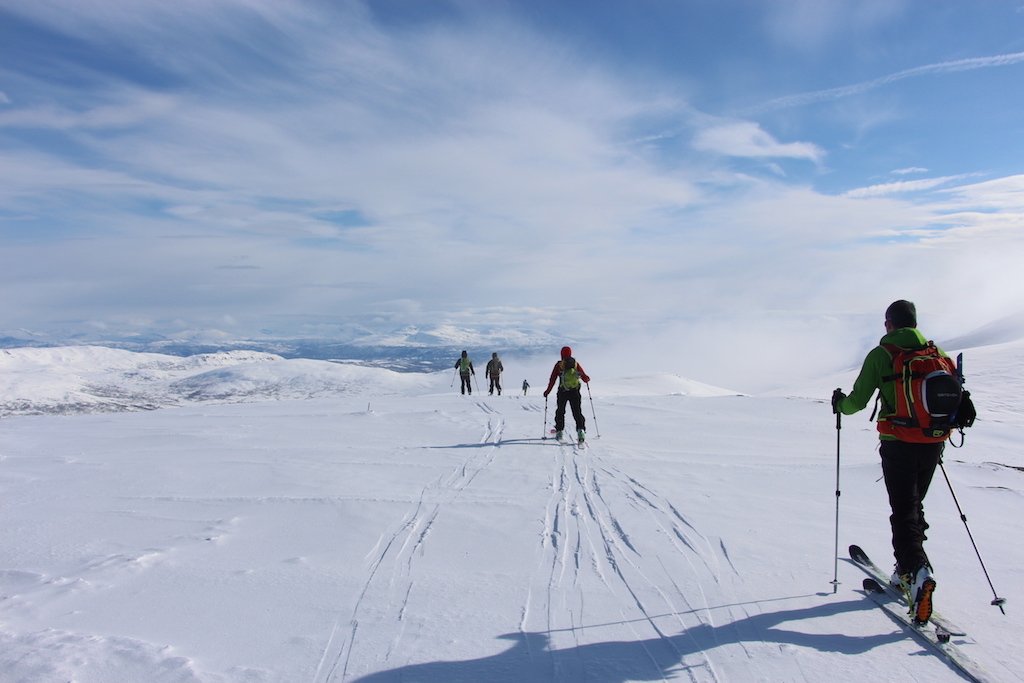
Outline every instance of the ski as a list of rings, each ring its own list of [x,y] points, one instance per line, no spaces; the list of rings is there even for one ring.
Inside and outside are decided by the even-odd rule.
[[[905,606],[909,612],[910,607],[903,592],[892,587],[889,583],[889,578],[869,557],[858,545],[850,545],[849,550],[850,558],[876,582],[888,596]],[[937,630],[944,632],[948,635],[962,637],[967,635],[965,631],[957,627],[937,612],[933,612],[929,622],[933,624]]]
[[[565,445],[572,445],[576,449],[586,449],[586,443],[585,439],[574,439],[570,437],[566,437],[564,434],[560,440],[557,436],[557,430],[551,428],[549,434],[554,435],[549,438],[554,439],[558,444]],[[549,437],[544,437],[545,439]]]
[[[917,626],[903,608],[904,602],[895,600],[889,590],[873,578],[869,577],[863,580],[864,592],[893,619],[898,622],[934,652],[941,655],[954,667],[975,683],[992,683],[993,679],[983,667],[950,641],[952,634],[937,625],[932,630],[925,625]]]
[[[544,439],[548,439],[552,440],[555,444],[560,445],[571,445],[575,442],[566,439],[564,434],[560,439],[557,434],[557,430],[551,429]]]

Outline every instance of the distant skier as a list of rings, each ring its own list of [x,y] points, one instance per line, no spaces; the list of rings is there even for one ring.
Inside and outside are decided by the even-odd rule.
[[[467,351],[463,350],[461,357],[456,363],[454,367],[458,370],[461,380],[460,386],[463,396],[467,393],[472,394],[472,390],[470,377],[475,375],[475,371],[471,359],[469,359]]]
[[[489,395],[493,395],[496,389],[499,396],[501,395],[500,375],[503,370],[503,366],[496,352],[492,354],[492,358],[488,363],[485,369],[485,373],[490,381]]]
[[[556,438],[561,439],[564,431],[566,403],[570,404],[577,430],[577,437],[580,442],[585,441],[585,419],[582,411],[581,382],[589,383],[589,377],[572,356],[572,351],[570,347],[566,346],[561,349],[561,360],[555,364],[549,379],[549,383],[542,396],[546,398],[558,380],[557,403],[555,415],[555,422]]]
[[[891,304],[885,314],[885,334],[878,345],[868,353],[849,397],[836,388],[832,400],[833,412],[850,415],[863,409],[878,389],[880,404],[878,423],[882,469],[892,512],[890,519],[896,568],[890,583],[906,594],[915,620],[922,624],[930,618],[932,611],[932,594],[936,586],[929,559],[922,546],[929,526],[925,519],[923,501],[943,451],[948,432],[925,430],[916,425],[910,428],[911,419],[898,416],[897,382],[909,391],[912,379],[905,380],[901,368],[912,354],[927,354],[955,372],[955,367],[946,354],[926,340],[917,329],[916,308],[912,302],[900,300]]]
[[[528,390],[530,386],[527,380],[524,379],[522,387],[524,397],[526,394],[527,396]]]

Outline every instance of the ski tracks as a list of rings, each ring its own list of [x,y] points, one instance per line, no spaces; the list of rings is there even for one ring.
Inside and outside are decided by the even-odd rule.
[[[360,658],[382,668],[393,665],[392,655],[398,648],[405,630],[405,611],[415,587],[414,565],[438,517],[472,484],[473,480],[494,461],[505,427],[505,421],[498,411],[480,400],[476,405],[484,412],[487,418],[478,446],[467,448],[469,456],[446,474],[424,486],[417,501],[393,530],[383,535],[367,556],[366,578],[347,624],[341,619],[335,623],[314,678],[315,683],[327,683],[348,680],[350,676],[366,672],[350,672],[350,663],[357,647],[363,647],[357,642],[361,627],[368,624],[375,627],[385,622],[393,635],[389,643],[371,645],[377,652],[361,653]]]
[[[635,641],[659,640],[674,656],[677,671],[684,671],[691,681],[719,681],[711,661],[701,652],[681,648],[678,633],[710,621],[709,604],[701,585],[719,583],[719,558],[713,542],[701,535],[669,501],[614,467],[603,464],[595,449],[564,445],[557,449],[550,485],[551,494],[546,507],[533,590],[523,610],[520,628],[523,632],[540,631],[571,639],[562,646],[583,654],[582,639],[592,642],[595,636],[589,630],[598,626],[627,627]],[[564,657],[552,657],[552,680],[588,680],[587,669],[599,665],[582,660],[582,654],[577,661]],[[649,537],[650,526],[656,527],[663,542],[657,547],[640,547],[629,532],[636,524],[644,527],[638,538]],[[662,660],[648,652],[652,673],[662,671]],[[609,605],[618,605],[617,615],[608,615]]]

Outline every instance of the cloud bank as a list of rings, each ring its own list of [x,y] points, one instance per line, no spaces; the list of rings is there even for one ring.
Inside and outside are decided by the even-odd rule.
[[[129,1],[0,3],[9,31],[28,36],[10,48],[18,58],[4,72],[0,105],[0,220],[4,326],[75,336],[91,331],[180,335],[340,335],[352,325],[473,324],[536,329],[614,348],[607,361],[636,349],[663,357],[668,368],[700,380],[749,390],[750,360],[728,368],[738,354],[783,356],[770,374],[811,373],[847,362],[877,333],[866,321],[894,298],[913,298],[940,333],[960,332],[1022,302],[1011,262],[1021,255],[1022,176],[957,186],[977,169],[916,180],[900,179],[920,167],[907,162],[889,181],[829,193],[814,189],[815,177],[829,173],[843,147],[805,128],[702,109],[664,74],[640,79],[503,6],[425,5],[438,11],[414,22],[387,13],[385,4],[234,1],[161,4]],[[774,111],[856,94],[915,76],[1017,64],[1024,56],[1006,55],[925,65],[854,85],[767,100]]]

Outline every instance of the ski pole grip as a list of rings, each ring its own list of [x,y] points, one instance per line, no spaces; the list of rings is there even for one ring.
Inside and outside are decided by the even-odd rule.
[[[841,418],[842,414],[837,405],[836,396],[841,394],[842,392],[841,388],[838,388],[833,392],[832,403],[833,410],[836,416],[836,429],[839,430],[841,429]]]

